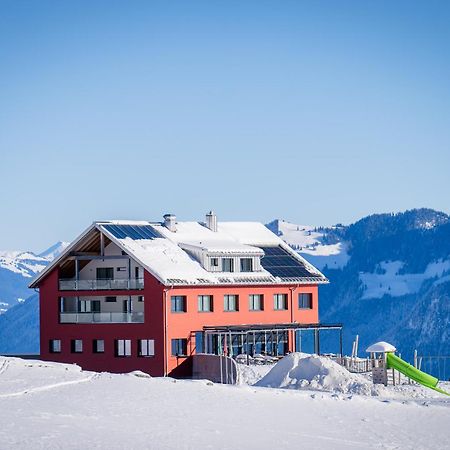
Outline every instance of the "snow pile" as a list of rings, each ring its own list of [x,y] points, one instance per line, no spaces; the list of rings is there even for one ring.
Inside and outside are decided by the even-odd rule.
[[[315,355],[309,355],[302,353],[292,353],[279,361],[272,369],[269,373],[255,384],[256,386],[277,388],[296,389],[308,389],[333,392],[358,394],[367,395],[379,395],[381,387],[375,386],[367,379],[361,375],[350,373],[345,368],[328,358]]]
[[[261,365],[251,364],[249,365],[238,363],[237,368],[238,373],[237,384],[242,385],[254,385],[261,379],[266,376],[269,371],[274,367],[274,364],[269,364]]]

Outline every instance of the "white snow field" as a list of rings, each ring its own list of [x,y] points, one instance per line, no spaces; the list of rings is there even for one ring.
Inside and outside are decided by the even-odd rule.
[[[320,391],[320,381],[313,390],[295,383],[288,383],[288,390],[244,385],[230,386],[214,384],[208,381],[184,381],[167,378],[151,378],[140,372],[122,375],[81,371],[78,366],[0,357],[0,449],[195,449],[368,449],[372,448],[431,449],[448,448],[450,412],[450,399],[433,392],[409,396],[407,388],[394,399],[386,397],[335,392],[333,383],[326,385],[330,392]],[[284,360],[284,369],[276,366],[279,375],[272,373],[272,382],[297,378],[291,370],[313,379],[322,370],[320,360],[308,363],[304,375],[299,373],[298,362]],[[328,377],[339,381],[345,372],[334,373],[333,365],[327,365]],[[261,368],[261,377],[269,368]]]

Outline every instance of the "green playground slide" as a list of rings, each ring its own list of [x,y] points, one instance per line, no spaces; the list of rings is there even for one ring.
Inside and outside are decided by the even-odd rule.
[[[386,353],[387,361],[387,369],[392,368],[397,370],[409,378],[415,381],[420,384],[444,394],[449,395],[450,394],[437,387],[439,380],[432,376],[417,369],[397,356],[393,353]]]

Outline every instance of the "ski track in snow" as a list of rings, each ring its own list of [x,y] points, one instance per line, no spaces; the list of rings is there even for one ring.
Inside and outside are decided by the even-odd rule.
[[[57,388],[62,387],[94,381],[97,377],[98,379],[101,374],[95,373],[85,378],[77,380],[73,380],[57,383],[27,389],[17,392],[5,394],[0,394],[0,398],[9,398],[22,396],[28,394],[43,392]],[[6,360],[3,365],[0,369],[0,375],[5,371],[8,365]]]
[[[6,371],[8,367],[9,363],[7,359],[5,359],[1,365],[0,368],[0,375]]]

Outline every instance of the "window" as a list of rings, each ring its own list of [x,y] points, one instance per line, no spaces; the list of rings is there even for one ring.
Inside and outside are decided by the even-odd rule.
[[[298,294],[298,301],[299,309],[312,309],[312,293],[302,293]]]
[[[117,272],[125,272],[127,271],[127,267],[118,267],[116,268]]]
[[[186,296],[172,296],[171,299],[171,312],[186,312]]]
[[[115,302],[117,301],[117,297],[113,296],[108,296],[106,297],[105,298],[105,302],[111,302],[109,303]]]
[[[187,339],[173,339],[172,338],[171,343],[172,356],[186,356],[187,354]]]
[[[144,357],[150,357],[155,355],[154,346],[154,340],[152,339],[142,339],[144,340],[139,340],[139,356]]]
[[[61,351],[61,340],[56,340],[54,339],[49,341],[49,349],[50,353],[60,353]]]
[[[287,294],[274,294],[274,309],[277,310],[287,310]]]
[[[82,340],[78,339],[74,339],[76,340],[71,340],[71,352],[74,353],[82,353],[83,349],[83,344]]]
[[[138,295],[138,302],[144,302],[144,296],[140,295],[139,297]]]
[[[96,271],[96,275],[98,280],[110,280],[114,279],[114,268],[97,268]]]
[[[240,261],[240,271],[243,272],[252,272],[253,268],[253,262],[252,258],[241,258]]]
[[[211,257],[213,258],[210,258],[210,265],[212,268],[216,268],[219,267],[219,258],[215,257]]]
[[[197,354],[200,353],[204,353],[204,333],[200,331],[195,333],[195,351]]]
[[[261,311],[264,309],[263,300],[263,295],[259,294],[250,294],[249,297],[249,310],[252,311]]]
[[[234,262],[232,258],[222,258],[222,271],[225,272],[233,272],[234,270]]]
[[[131,340],[117,340],[115,341],[116,345],[116,356],[121,357],[127,357],[131,356]]]
[[[122,312],[126,314],[131,312],[131,298],[127,299],[124,299],[122,302]]]
[[[198,298],[198,311],[201,312],[212,312],[213,310],[213,296],[209,295],[199,295]]]
[[[96,339],[94,340],[93,341],[93,353],[104,353],[104,340]]]
[[[238,311],[238,296],[236,295],[224,295],[224,311]]]
[[[135,267],[135,278],[138,279],[140,278],[139,274],[140,275],[139,267]]]
[[[86,300],[80,299],[79,304],[79,312],[83,313],[100,312],[100,300]]]

